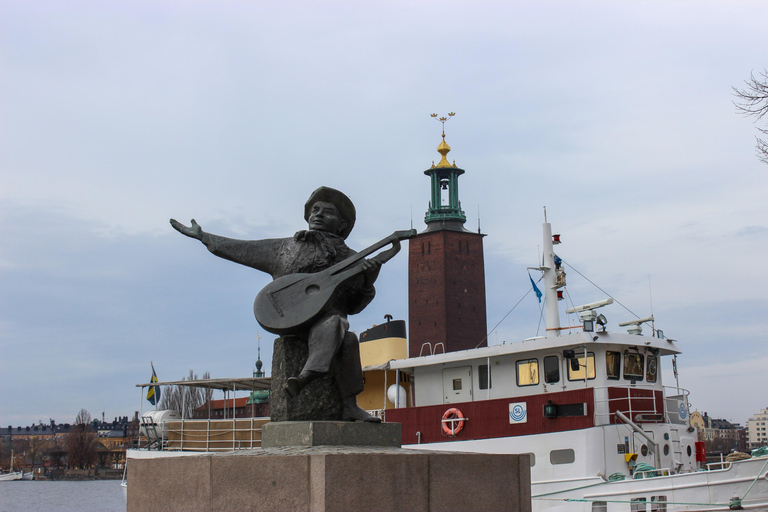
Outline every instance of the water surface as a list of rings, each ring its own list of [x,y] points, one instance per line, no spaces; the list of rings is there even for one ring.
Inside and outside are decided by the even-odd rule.
[[[98,480],[96,481],[20,481],[0,482],[0,512],[126,512],[126,504],[119,480]]]

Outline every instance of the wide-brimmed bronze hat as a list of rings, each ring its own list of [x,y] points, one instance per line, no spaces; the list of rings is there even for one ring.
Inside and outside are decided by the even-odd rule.
[[[312,207],[316,202],[321,201],[333,204],[347,223],[346,227],[339,235],[346,239],[354,226],[356,219],[356,210],[351,200],[343,193],[335,189],[328,187],[320,187],[311,194],[305,205],[304,219],[309,222],[309,217]]]

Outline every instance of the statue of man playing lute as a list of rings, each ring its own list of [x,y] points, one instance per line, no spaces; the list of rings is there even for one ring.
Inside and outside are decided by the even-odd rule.
[[[344,243],[355,223],[356,211],[352,201],[340,191],[327,187],[320,187],[312,193],[305,205],[304,216],[309,229],[300,231],[290,238],[245,241],[223,237],[204,232],[193,218],[190,228],[172,219],[170,224],[182,234],[199,240],[215,255],[270,274],[275,280],[260,293],[254,305],[254,312],[261,325],[272,333],[296,335],[308,341],[308,358],[300,374],[287,379],[284,391],[291,398],[295,398],[308,383],[331,372],[342,399],[342,420],[376,422],[381,421],[357,406],[356,397],[364,388],[357,335],[349,331],[348,315],[360,313],[375,296],[374,284],[379,274],[382,263],[392,257],[399,249],[399,240],[410,237],[413,232],[398,232],[358,254]],[[393,248],[368,260],[362,257],[390,243]]]

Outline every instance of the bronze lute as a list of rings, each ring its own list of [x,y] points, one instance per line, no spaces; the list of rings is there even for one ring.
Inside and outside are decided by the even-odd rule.
[[[259,324],[269,332],[280,335],[295,332],[310,325],[327,311],[333,303],[337,291],[341,285],[363,272],[362,261],[365,257],[391,243],[393,247],[375,256],[375,260],[384,263],[400,251],[400,241],[417,235],[414,229],[405,231],[398,231],[354,255],[326,269],[316,273],[299,273],[286,275],[273,281],[261,290],[254,301],[254,314]]]

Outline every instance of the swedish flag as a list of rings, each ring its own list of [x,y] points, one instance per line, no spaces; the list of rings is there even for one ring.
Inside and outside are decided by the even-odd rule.
[[[156,405],[159,402],[161,394],[160,386],[150,386],[147,394],[146,398],[152,405]],[[152,376],[150,382],[154,383],[158,381],[153,364],[151,362],[152,368]]]

